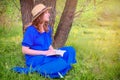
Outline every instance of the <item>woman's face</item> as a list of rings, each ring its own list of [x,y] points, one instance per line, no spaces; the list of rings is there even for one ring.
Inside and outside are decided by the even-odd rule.
[[[50,14],[48,10],[46,11],[45,12],[43,18],[44,21],[49,21]]]

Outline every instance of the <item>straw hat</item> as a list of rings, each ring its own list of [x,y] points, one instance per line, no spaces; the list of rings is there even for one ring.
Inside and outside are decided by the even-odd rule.
[[[31,13],[32,13],[33,18],[32,21],[33,21],[41,14],[47,10],[51,9],[53,7],[46,7],[46,6],[42,4],[39,4],[37,5],[33,8]]]

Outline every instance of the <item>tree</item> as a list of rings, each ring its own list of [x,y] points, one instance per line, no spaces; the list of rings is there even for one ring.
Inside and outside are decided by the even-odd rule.
[[[67,0],[65,6],[64,10],[61,17],[57,30],[57,32],[55,34],[53,45],[56,49],[57,48],[62,47],[65,43],[68,37],[68,35],[71,29],[73,20],[76,7],[77,3],[77,0]]]
[[[34,5],[34,0],[20,0],[21,10],[22,17],[23,29],[24,30],[25,25],[31,22],[32,18],[32,16],[31,11]]]
[[[57,29],[54,39],[53,45],[56,49],[57,48],[64,46],[65,43],[68,37],[68,35],[71,29],[74,16],[75,8],[76,10],[77,0],[66,0],[66,4],[60,20],[60,22]],[[31,21],[32,17],[31,18],[32,14],[31,16],[31,11],[34,5],[35,3],[35,5],[41,3],[45,4],[47,6],[51,6],[52,8],[51,12],[49,13],[51,14],[50,21],[50,25],[53,26],[54,26],[55,18],[55,12],[56,0],[20,0],[21,7],[21,11],[22,15],[23,27],[26,23],[27,24]],[[23,28],[24,30],[24,27]]]

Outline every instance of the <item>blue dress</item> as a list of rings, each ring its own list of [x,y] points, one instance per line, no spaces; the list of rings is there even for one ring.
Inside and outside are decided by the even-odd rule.
[[[20,67],[16,67],[12,68],[12,70],[19,73],[23,73],[26,74],[36,72],[45,77],[52,78],[57,78],[64,77],[69,70],[71,69],[71,65],[75,63],[76,63],[76,58],[75,60],[76,54],[75,50],[74,48],[70,46],[65,46],[67,47],[58,48],[61,50],[66,50],[66,51],[63,56],[64,57],[56,55],[52,56],[38,55],[34,55],[36,56],[25,54],[25,58],[26,66],[25,68]],[[31,25],[31,26],[28,27],[24,34],[23,40],[22,42],[22,46],[26,46],[31,48],[32,49],[37,50],[41,50],[43,51],[48,50],[50,45],[51,45],[52,41],[52,37],[51,36],[52,30],[50,26],[47,27],[49,27],[49,31],[47,32],[40,33],[35,27]]]

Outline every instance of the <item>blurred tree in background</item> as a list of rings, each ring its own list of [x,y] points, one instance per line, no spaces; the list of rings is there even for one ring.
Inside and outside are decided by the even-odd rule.
[[[54,27],[55,25],[56,30],[54,34],[55,34],[53,38],[54,42],[53,43],[54,47],[58,48],[64,45],[67,39],[72,26],[73,20],[74,18],[74,24],[76,24],[79,26],[84,27],[91,26],[95,26],[97,25],[102,27],[107,26],[119,26],[119,9],[116,7],[113,6],[117,4],[115,3],[111,4],[113,5],[106,4],[108,5],[101,4],[104,3],[108,3],[111,1],[109,0],[78,0],[80,1],[74,0],[66,0],[58,4],[55,3],[59,0],[9,0],[11,1],[4,0],[0,0],[0,25],[6,26],[10,27],[10,25],[21,23],[22,20],[23,26],[26,24],[30,23],[32,18],[31,12],[32,8],[37,4],[42,3],[46,5],[47,6],[51,6],[53,7],[50,13],[51,14],[50,21],[50,25]],[[54,25],[55,21],[57,24]],[[22,18],[21,16],[20,12],[21,14],[22,12]],[[58,8],[60,10],[56,10]],[[115,0],[118,1],[119,3],[119,0]],[[60,18],[57,17],[59,16]],[[57,8],[55,7],[57,6]],[[77,5],[77,9],[76,7]],[[55,19],[56,17],[56,21]],[[109,7],[111,8],[108,8]],[[64,9],[61,9],[62,8]]]
[[[20,12],[19,0],[8,0],[10,1],[6,0],[0,0],[0,25],[2,26],[6,26],[11,27],[9,26],[19,22],[21,19],[21,15],[19,14]],[[16,18],[13,18],[13,14],[14,16]]]
[[[120,0],[78,0],[76,10],[74,18],[69,36],[65,45],[71,45],[76,49],[76,53],[77,63],[73,69],[73,70],[69,72],[67,76],[66,75],[65,80],[120,80],[120,8]],[[17,73],[11,72],[10,68],[16,65],[24,66],[24,59],[23,55],[21,51],[21,41],[23,36],[22,31],[22,20],[21,9],[20,0],[4,0],[0,0],[0,50],[0,80],[45,80],[45,78],[41,77],[35,73],[36,74],[25,75],[21,75]],[[61,17],[64,12],[65,7],[68,0],[53,0],[56,2],[55,7],[56,11],[54,11],[55,13],[55,17],[54,32],[56,32],[61,20]],[[40,2],[43,3],[47,6],[48,3],[45,1],[53,1],[51,0],[35,0],[34,6]],[[68,21],[72,18],[68,18],[67,22]],[[65,36],[61,34],[62,38]],[[24,0],[22,0],[25,4],[25,0]],[[63,24],[64,27],[66,28],[67,27]],[[33,1],[31,0],[26,0],[27,1]],[[48,6],[52,5],[50,3]],[[67,16],[63,17],[66,18]],[[25,10],[28,11],[28,9]],[[64,29],[63,32],[65,32]]]
[[[53,38],[54,40],[53,45],[56,49],[57,48],[64,46],[65,42],[67,41],[68,35],[71,29],[73,20],[74,19],[74,15],[76,8],[77,4],[77,0],[66,0],[65,7],[62,14],[60,21],[58,25],[57,32],[56,30],[55,37]],[[49,13],[51,14],[50,21],[50,25],[53,26],[54,26],[55,18],[56,15],[55,14],[56,0],[20,0],[21,8],[22,18],[23,26],[23,30],[25,26],[31,22],[32,18],[31,11],[34,5],[35,6],[37,4],[41,3],[46,5],[47,6],[51,6],[52,8],[51,12]]]

